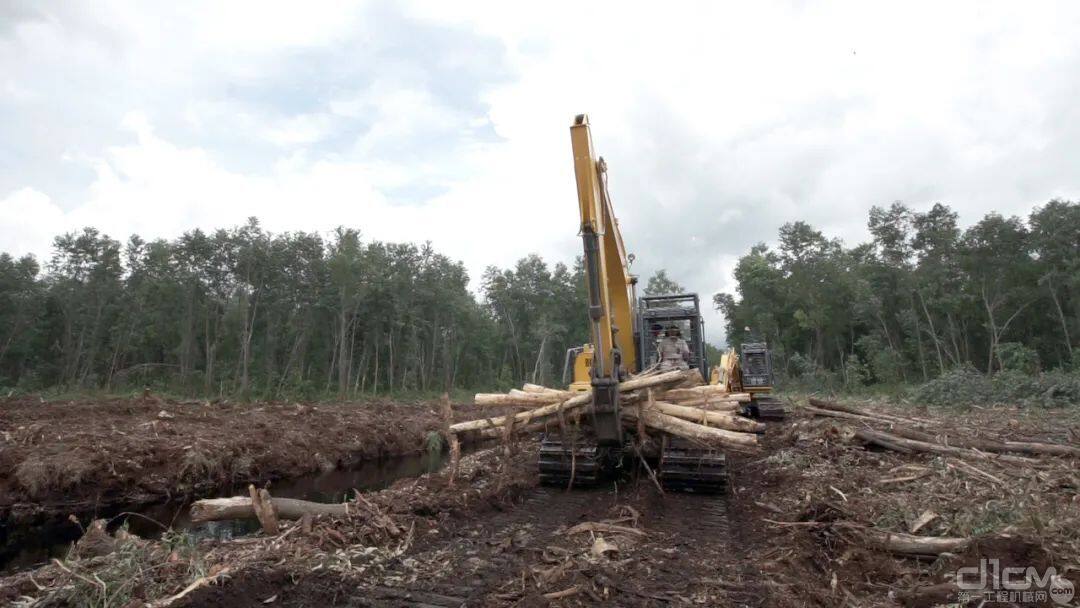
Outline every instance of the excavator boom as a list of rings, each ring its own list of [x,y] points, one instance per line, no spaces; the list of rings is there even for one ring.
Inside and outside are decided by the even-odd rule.
[[[598,443],[602,445],[623,445],[618,408],[618,384],[630,370],[635,370],[637,353],[634,344],[634,279],[630,274],[625,249],[606,186],[606,167],[603,159],[595,156],[587,115],[577,115],[571,128],[571,136],[580,215],[580,234],[583,240],[585,271],[587,282],[592,345],[592,365],[590,381],[594,401],[592,410]]]

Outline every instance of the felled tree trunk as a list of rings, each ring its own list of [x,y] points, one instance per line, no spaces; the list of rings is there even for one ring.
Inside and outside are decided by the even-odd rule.
[[[585,406],[592,402],[592,391],[573,393],[573,397],[553,404],[545,395],[537,394],[531,395],[541,406],[531,410],[514,414],[515,426],[556,414],[560,409],[564,412]],[[686,371],[677,370],[653,376],[634,378],[620,384],[620,391],[625,394],[642,389],[680,382],[688,378],[690,374],[698,374],[695,370]],[[449,431],[456,433],[501,427],[505,424],[507,416],[494,417],[452,424]],[[477,394],[477,403],[492,404],[500,401],[505,405],[528,405],[522,401],[514,402],[522,398],[501,394]]]
[[[836,412],[841,412],[865,418],[873,418],[879,420],[885,420],[894,422],[911,423],[923,423],[920,420],[876,412],[866,412],[853,407],[830,401],[822,400],[812,397],[807,400],[810,405],[820,409]]]
[[[707,427],[691,422],[654,410],[641,411],[639,407],[627,407],[622,410],[625,416],[635,421],[639,415],[643,418],[647,426],[677,436],[698,441],[706,445],[740,451],[753,451],[757,446],[757,436],[753,434],[737,432],[711,427]]]
[[[508,394],[500,393],[477,393],[474,398],[474,403],[479,406],[540,406],[556,402],[560,400],[558,396],[545,393],[527,393],[515,390]]]
[[[725,388],[719,385],[706,385],[689,388],[679,388],[673,389],[667,392],[664,397],[670,401],[685,399],[693,399],[707,397],[714,397],[725,400],[741,402],[746,402],[750,400],[750,393],[728,393]]]
[[[231,497],[229,498],[207,499],[198,500],[193,503],[190,510],[191,518],[194,523],[235,519],[248,519],[257,518],[251,497]],[[278,519],[298,520],[306,514],[319,515],[344,516],[348,513],[348,504],[326,504],[286,498],[270,498]]]
[[[917,430],[901,427],[894,427],[889,430],[893,434],[913,440],[965,448],[975,449],[986,452],[1018,452],[1022,453],[1071,456],[1080,455],[1080,448],[1067,445],[1030,442],[999,441],[984,439],[949,436],[938,436]]]
[[[705,408],[714,411],[737,411],[740,407],[740,403],[736,401],[732,401],[722,397],[697,397],[686,399],[671,399],[667,393],[660,396],[667,402],[685,406]]]
[[[738,432],[764,432],[765,425],[756,421],[722,412],[709,411],[693,407],[669,403],[662,401],[657,401],[652,405],[656,410],[666,414],[705,425]]]
[[[551,388],[540,385],[528,383],[525,383],[522,388],[523,391],[527,393],[550,394],[560,394],[571,393],[571,391],[565,391]]]
[[[274,535],[278,533],[280,529],[279,519],[276,510],[273,505],[272,498],[268,491],[264,489],[257,489],[252,483],[248,488],[252,505],[252,509],[260,523],[265,533],[269,535]]]
[[[957,537],[931,537],[889,532],[867,528],[862,531],[870,544],[893,553],[909,555],[939,555],[943,553],[956,553],[964,550],[971,543],[971,538]]]
[[[1034,459],[1025,457],[1002,454],[988,454],[984,452],[971,449],[939,444],[939,443],[914,440],[883,432],[860,428],[854,430],[854,436],[863,441],[879,445],[892,450],[897,446],[917,452],[926,452],[957,455],[958,456],[976,457],[982,459],[996,459],[1006,462],[1026,463],[1038,462]]]
[[[561,402],[550,404],[531,410],[514,414],[515,424],[528,422],[537,418],[556,414],[561,407],[565,411],[585,406],[591,403],[592,397],[591,392],[584,392],[570,399]],[[456,433],[500,427],[505,424],[507,416],[494,417],[452,424],[449,431]]]

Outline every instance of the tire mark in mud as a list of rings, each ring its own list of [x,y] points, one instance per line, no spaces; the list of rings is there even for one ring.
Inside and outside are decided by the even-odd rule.
[[[614,505],[628,505],[639,512],[647,537],[641,546],[629,552],[634,560],[615,581],[610,571],[595,580],[611,580],[617,586],[618,605],[656,606],[702,598],[723,598],[723,606],[760,606],[764,602],[754,578],[756,573],[744,559],[737,523],[732,523],[729,500],[722,496],[700,496],[669,493],[660,497],[648,486],[639,484],[628,492],[597,489],[568,491],[538,487],[511,510],[467,521],[439,541],[415,547],[398,567],[385,570],[379,584],[349,598],[359,606],[490,606],[547,604],[540,594],[565,588],[568,583],[537,591],[531,575],[533,569],[552,567],[543,561],[546,548],[570,546],[576,553],[587,552],[588,538],[567,539],[563,531],[577,523],[611,518]],[[566,604],[590,603],[590,597],[582,594]]]
[[[757,581],[758,571],[750,565],[747,559],[739,514],[728,496],[707,496],[669,493],[664,496],[651,495],[647,498],[652,524],[650,530],[669,534],[678,551],[684,551],[690,560],[702,567],[699,582],[724,588],[729,606],[759,606],[764,604],[764,597]]]
[[[605,513],[615,502],[615,493],[602,490],[577,490],[569,492],[555,488],[537,487],[512,509],[492,515],[482,516],[465,523],[451,532],[448,538],[429,544],[419,543],[401,563],[383,574],[382,584],[366,589],[350,598],[352,605],[370,607],[409,606],[425,608],[459,606],[490,606],[509,605],[515,602],[497,597],[500,588],[509,581],[519,579],[535,557],[536,550],[556,541],[555,537],[561,529],[593,517],[596,512]],[[417,567],[428,576],[420,577],[409,571]]]

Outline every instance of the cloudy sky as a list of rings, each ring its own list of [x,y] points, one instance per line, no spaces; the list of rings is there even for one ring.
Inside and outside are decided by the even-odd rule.
[[[715,3],[602,3],[256,1],[164,2],[0,0],[0,250],[47,257],[53,236],[91,224],[114,236],[171,237],[193,227],[228,227],[256,215],[273,232],[356,226],[370,239],[432,241],[438,249],[466,263],[474,279],[489,264],[505,265],[533,251],[552,261],[570,261],[580,252],[568,127],[575,113],[589,112],[598,150],[609,162],[612,194],[637,273],[645,277],[660,267],[703,296],[731,288],[733,262],[753,244],[774,241],[778,225],[801,218],[850,244],[863,240],[868,207],[900,200],[919,208],[946,201],[969,223],[989,211],[1021,215],[1053,197],[1080,198],[1080,7],[1077,3]],[[720,318],[710,315],[710,336],[720,337]]]

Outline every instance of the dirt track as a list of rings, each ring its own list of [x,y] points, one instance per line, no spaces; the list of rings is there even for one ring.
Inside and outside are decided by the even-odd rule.
[[[745,559],[744,548],[754,532],[738,498],[676,494],[660,497],[648,482],[638,482],[618,493],[612,489],[576,491],[539,487],[526,490],[517,503],[500,512],[475,512],[459,521],[452,521],[430,539],[421,540],[399,558],[344,575],[307,575],[293,584],[285,571],[251,571],[219,588],[210,588],[191,599],[190,605],[257,606],[276,595],[275,603],[288,606],[466,606],[549,605],[545,594],[564,592],[563,605],[606,603],[622,606],[657,606],[672,602],[716,606],[763,606],[766,600],[754,569]],[[634,525],[642,534],[567,533],[575,524],[625,519],[624,525]],[[618,548],[603,556],[590,551],[599,536]]]

